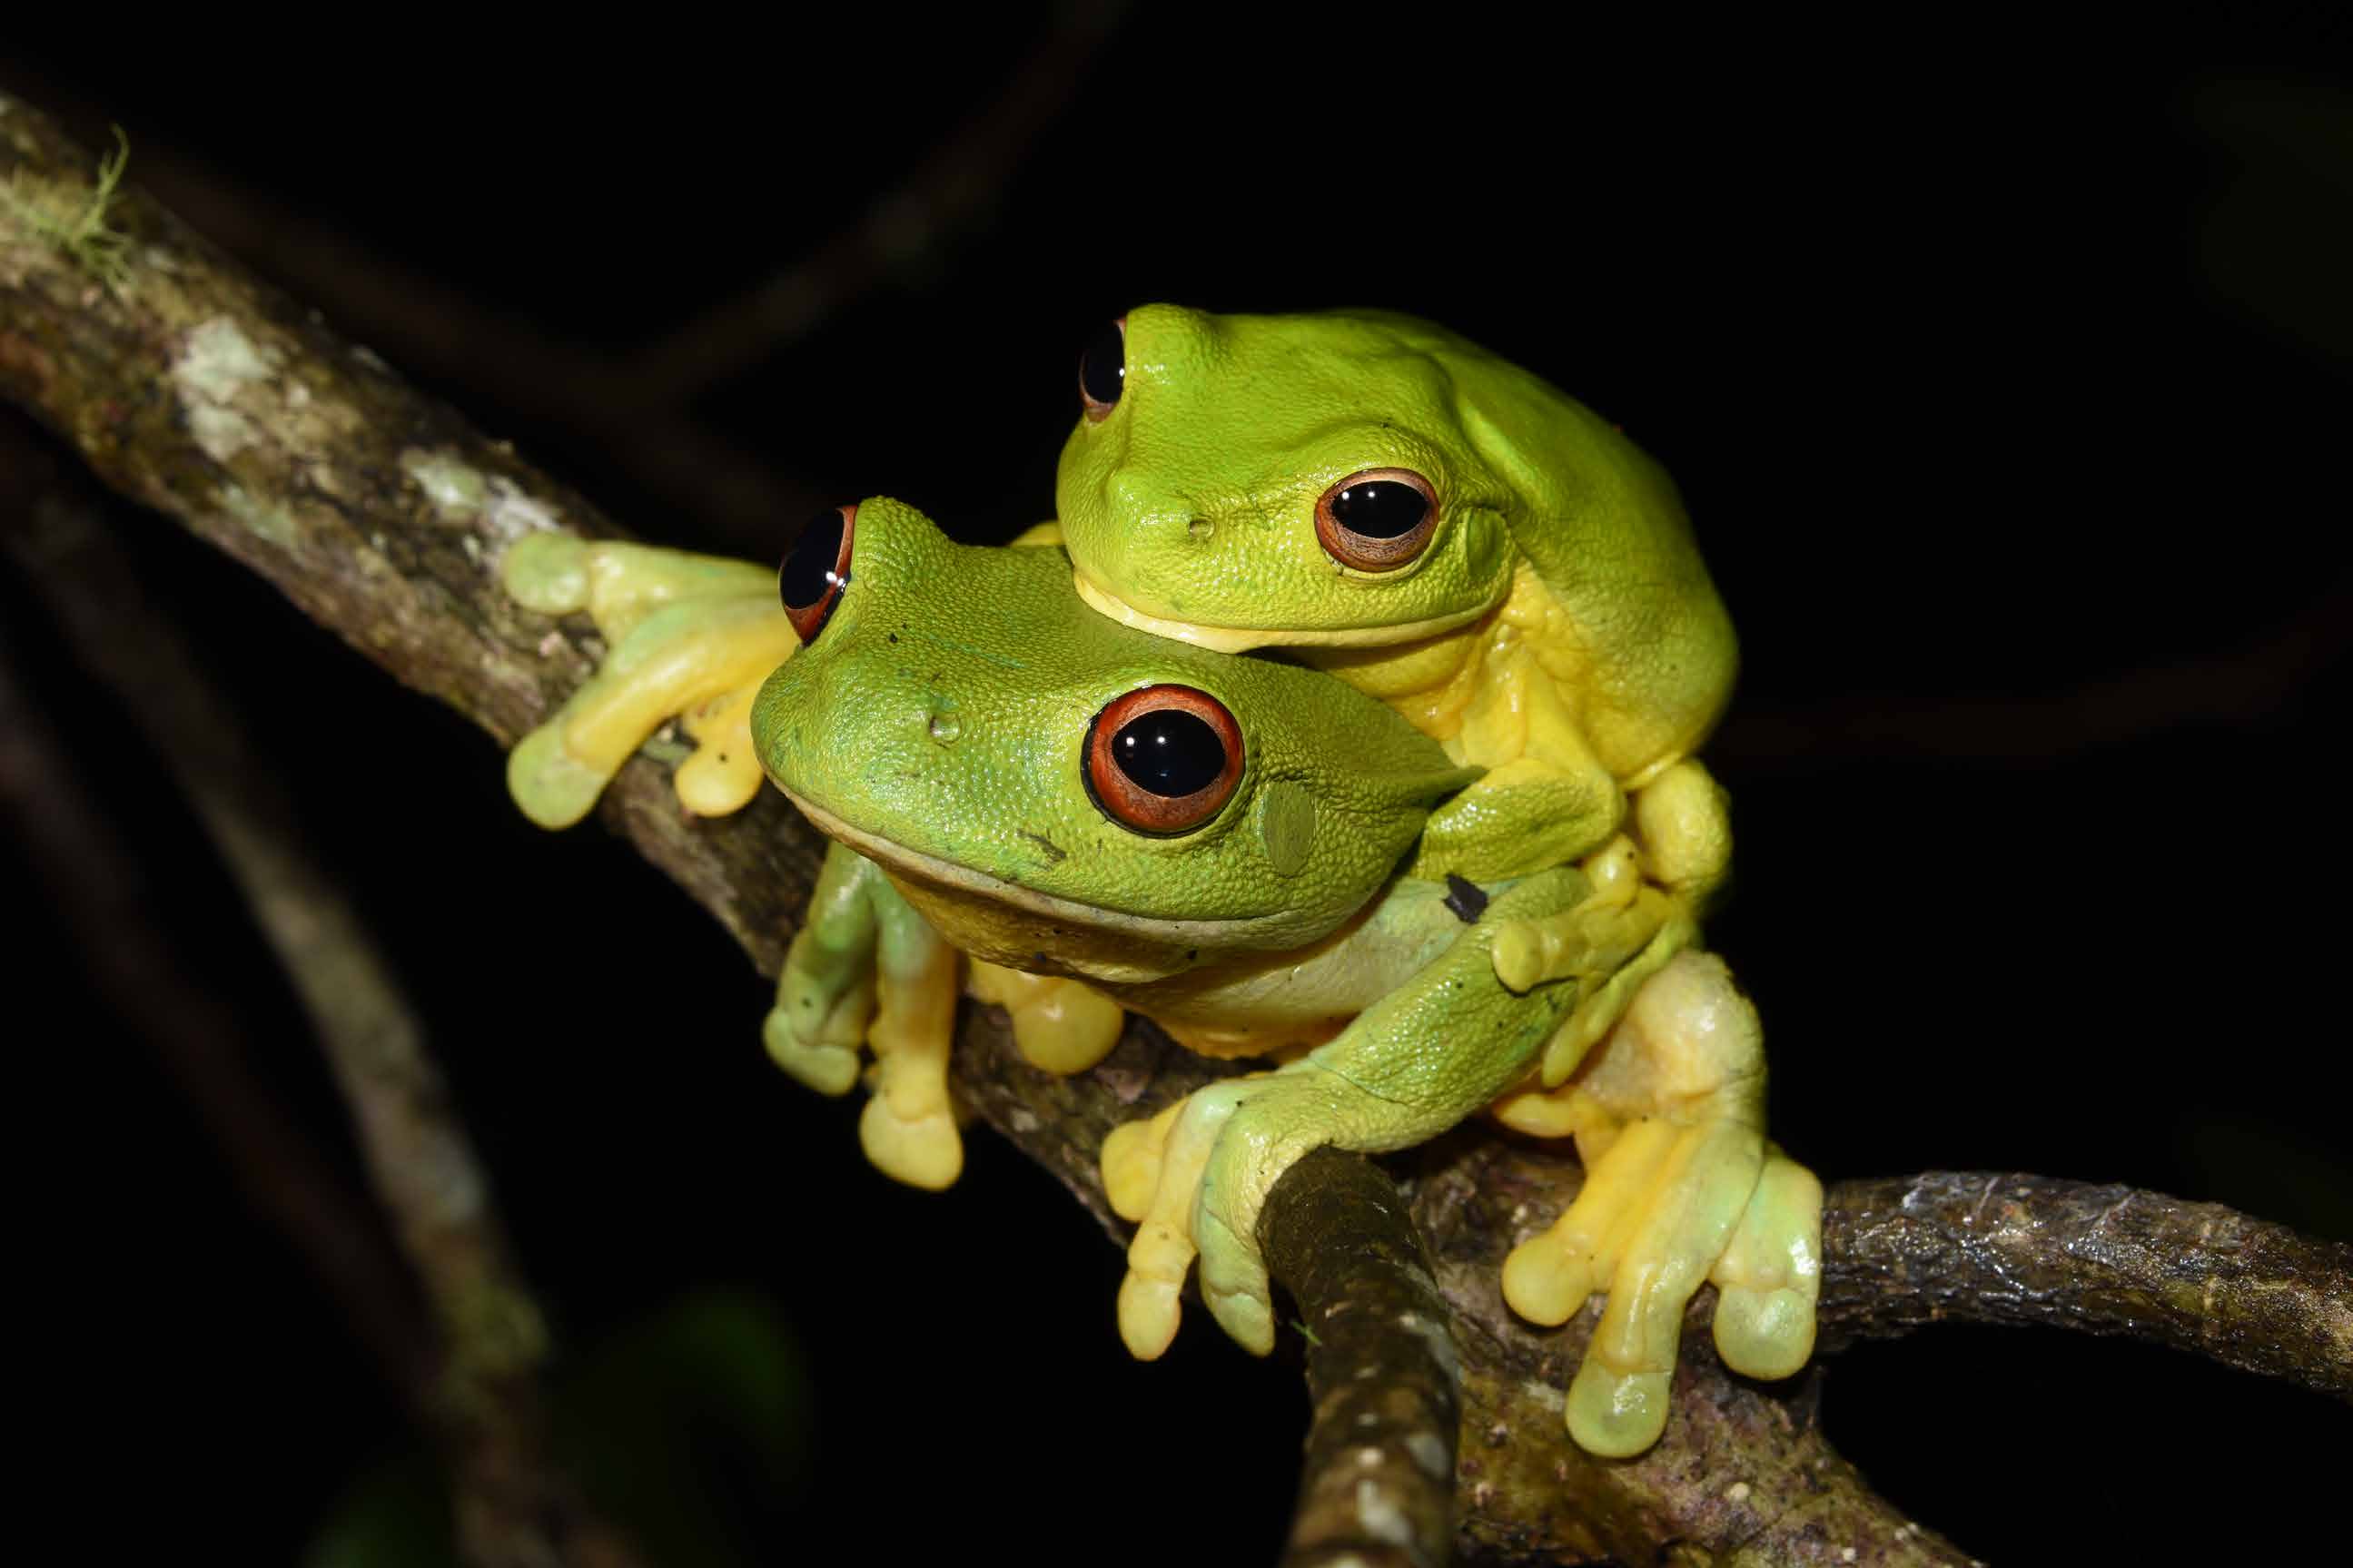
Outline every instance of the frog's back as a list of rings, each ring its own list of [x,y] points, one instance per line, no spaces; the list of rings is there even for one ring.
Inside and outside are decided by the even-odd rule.
[[[1619,430],[1540,377],[1431,322],[1388,312],[1345,312],[1373,324],[1447,370],[1463,437],[1516,501],[1505,513],[1514,543],[1528,569],[1504,614],[1566,697],[1572,699],[1595,754],[1620,783],[1638,784],[1698,746],[1728,702],[1738,662],[1731,619],[1706,571],[1676,488],[1666,472]]]

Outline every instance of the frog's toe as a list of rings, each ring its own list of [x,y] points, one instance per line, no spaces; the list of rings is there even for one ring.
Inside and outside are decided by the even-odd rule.
[[[1506,1258],[1502,1274],[1502,1291],[1507,1304],[1523,1319],[1550,1328],[1566,1322],[1580,1309],[1597,1283],[1591,1258],[1583,1247],[1557,1239],[1549,1232],[1515,1247]]]
[[[1117,1301],[1117,1325],[1123,1343],[1135,1360],[1157,1360],[1172,1343],[1180,1323],[1181,1273],[1175,1281],[1137,1273],[1131,1255],[1130,1268],[1120,1288]]]
[[[570,826],[586,816],[611,778],[611,773],[578,757],[565,742],[568,707],[523,737],[508,756],[507,775],[510,795],[530,821],[550,829]]]
[[[1664,1431],[1672,1384],[1672,1369],[1611,1370],[1588,1356],[1570,1384],[1566,1404],[1566,1424],[1572,1437],[1585,1451],[1605,1458],[1630,1458],[1651,1447]]]
[[[754,680],[713,699],[684,718],[683,729],[698,742],[695,751],[679,768],[673,778],[673,787],[686,809],[701,816],[727,816],[745,806],[756,795],[765,777],[750,726],[750,711],[760,687]]]
[[[836,1097],[848,1093],[859,1079],[860,1054],[857,1044],[803,1038],[794,1028],[791,1016],[781,1006],[770,1011],[763,1026],[764,1045],[777,1066],[806,1086],[826,1095]]]
[[[887,1175],[908,1185],[930,1191],[943,1190],[954,1184],[960,1175],[963,1153],[961,1139],[952,1112],[945,1105],[908,1114],[894,1107],[888,1094],[879,1092],[868,1100],[860,1121],[860,1144],[871,1164]]]
[[[553,616],[575,613],[586,607],[590,595],[591,542],[571,535],[536,532],[519,541],[507,551],[501,563],[501,581],[508,595],[532,610]]]
[[[1254,1354],[1269,1354],[1275,1342],[1273,1310],[1268,1274],[1255,1242],[1238,1232],[1212,1208],[1197,1213],[1196,1226],[1203,1298],[1213,1318],[1235,1342]]]
[[[1115,1215],[1132,1223],[1141,1223],[1148,1214],[1158,1184],[1168,1132],[1185,1104],[1179,1100],[1151,1118],[1122,1124],[1107,1135],[1099,1160],[1107,1199]]]
[[[1770,1380],[1793,1375],[1810,1356],[1816,1333],[1816,1305],[1820,1289],[1821,1186],[1812,1173],[1775,1149],[1769,1152],[1756,1189],[1728,1246],[1711,1271],[1720,1293],[1712,1332],[1725,1364],[1743,1375]]]
[[[775,1004],[763,1024],[763,1038],[769,1054],[778,1066],[808,1087],[831,1097],[846,1094],[858,1080],[861,1047],[879,1003],[873,969],[861,951],[829,951],[805,928],[788,950]]]

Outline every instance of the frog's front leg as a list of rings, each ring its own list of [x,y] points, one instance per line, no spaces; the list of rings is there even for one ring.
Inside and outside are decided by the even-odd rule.
[[[846,1093],[858,1082],[860,1042],[871,1047],[876,1061],[871,1096],[860,1120],[860,1143],[871,1163],[895,1179],[934,1191],[952,1184],[960,1173],[962,1152],[946,1078],[955,1028],[959,957],[874,864],[838,843],[830,845],[801,927],[789,948],[763,1036],[773,1059],[799,1080],[829,1096]]]
[[[551,828],[567,826],[586,814],[615,773],[664,721],[681,715],[698,749],[678,770],[673,784],[687,807],[703,816],[739,810],[756,792],[763,774],[748,728],[751,702],[763,679],[799,646],[766,566],[652,547],[549,534],[522,539],[509,552],[501,568],[507,590],[517,601],[552,616],[586,611],[608,644],[597,671],[552,717],[519,742],[509,758],[510,792],[531,819]]]
[[[1485,1104],[1524,1071],[1577,1000],[1574,985],[1545,984],[1520,995],[1496,979],[1490,946],[1496,931],[1517,920],[1540,917],[1574,905],[1588,890],[1576,870],[1560,868],[1529,879],[1497,898],[1445,952],[1357,1017],[1339,1037],[1295,1062],[1260,1077],[1223,1081],[1191,1095],[1161,1131],[1156,1124],[1106,1147],[1106,1170],[1124,1213],[1137,1201],[1137,1165],[1158,1141],[1157,1181],[1132,1247],[1118,1305],[1121,1334],[1133,1353],[1148,1360],[1163,1352],[1176,1330],[1184,1276],[1198,1252],[1204,1296],[1213,1315],[1232,1337],[1257,1353],[1271,1350],[1274,1337],[1271,1288],[1255,1235],[1258,1217],[1275,1182],[1299,1157],[1325,1143],[1366,1153],[1402,1148],[1435,1136]]]
[[[1635,997],[1624,1018],[1574,1083],[1552,1096],[1588,1171],[1584,1190],[1550,1229],[1513,1250],[1504,1266],[1503,1293],[1515,1312],[1539,1324],[1565,1323],[1597,1289],[1608,1290],[1608,1306],[1567,1394],[1567,1426],[1581,1447],[1604,1456],[1628,1456],[1650,1447],[1662,1430],[1684,1306],[1704,1279],[1715,1278],[1721,1289],[1715,1336],[1727,1366],[1748,1376],[1788,1376],[1810,1352],[1818,1283],[1820,1189],[1810,1173],[1768,1146],[1763,1133],[1764,1058],[1757,1016],[1718,958],[1687,951],[1662,968]]]

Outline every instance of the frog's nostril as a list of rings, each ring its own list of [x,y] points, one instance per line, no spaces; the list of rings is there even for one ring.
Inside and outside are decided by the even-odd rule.
[[[1187,533],[1194,541],[1206,542],[1215,534],[1215,522],[1208,518],[1195,517],[1187,524]]]

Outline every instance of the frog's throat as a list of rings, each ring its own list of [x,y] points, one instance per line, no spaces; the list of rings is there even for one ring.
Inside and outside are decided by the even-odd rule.
[[[1286,911],[1219,920],[1177,920],[1156,918],[1092,905],[1036,890],[912,849],[856,828],[781,784],[777,786],[821,832],[886,868],[1066,923],[1130,934],[1188,947],[1219,948],[1251,947],[1253,935],[1295,918]]]
[[[1486,615],[1494,606],[1483,604],[1456,613],[1394,625],[1320,628],[1250,628],[1210,626],[1155,616],[1129,604],[1073,568],[1074,583],[1080,597],[1093,609],[1119,623],[1158,636],[1222,653],[1238,653],[1266,647],[1371,647],[1407,643],[1452,630]]]

